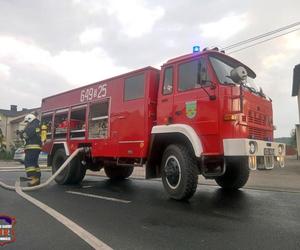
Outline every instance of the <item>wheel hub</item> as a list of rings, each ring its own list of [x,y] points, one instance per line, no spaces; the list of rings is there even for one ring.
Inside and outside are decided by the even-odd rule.
[[[164,172],[165,170],[167,184],[168,184],[170,188],[175,189],[179,186],[181,179],[181,170],[179,162],[175,156],[170,156],[166,161],[166,163],[164,167]]]

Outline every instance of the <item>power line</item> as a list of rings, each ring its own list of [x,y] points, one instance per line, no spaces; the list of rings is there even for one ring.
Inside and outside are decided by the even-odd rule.
[[[269,41],[282,36],[286,35],[290,33],[295,32],[299,30],[300,30],[300,28],[299,28],[292,30],[281,34],[276,36],[274,36],[270,38],[257,42],[245,47],[232,51],[226,54],[231,54],[237,52],[238,52],[245,49],[250,48],[259,44]]]
[[[288,25],[282,27],[259,35],[245,40],[239,42],[222,48],[222,50],[229,50],[243,45],[263,38],[277,33],[281,32],[285,30],[290,29],[296,26],[300,25],[300,22],[295,22],[295,23]]]

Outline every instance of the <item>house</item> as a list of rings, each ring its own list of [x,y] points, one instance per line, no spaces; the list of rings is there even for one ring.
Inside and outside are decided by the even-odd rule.
[[[23,130],[25,125],[23,122],[25,116],[30,113],[35,113],[39,114],[40,108],[27,109],[23,108],[22,110],[18,111],[17,109],[17,105],[11,105],[9,110],[4,109],[0,109],[0,148],[3,149],[10,150],[14,148],[19,146],[22,142],[18,136],[16,135],[16,131],[19,130]]]

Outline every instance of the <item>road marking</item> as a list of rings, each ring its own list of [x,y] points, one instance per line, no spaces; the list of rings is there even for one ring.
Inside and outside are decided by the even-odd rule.
[[[25,172],[25,171],[24,167],[23,169],[0,169],[0,172]],[[41,169],[41,172],[51,172],[51,169]]]
[[[25,167],[21,165],[22,166],[4,166],[0,167],[0,169],[23,169],[24,171]],[[38,166],[42,169],[50,169],[52,168],[45,166],[47,165],[40,165]]]
[[[90,188],[94,186],[87,185],[85,186],[80,187],[83,188]]]
[[[21,171],[21,169],[0,169],[0,172],[24,172],[25,171],[24,167]]]
[[[127,203],[125,204],[131,203],[131,201],[119,199],[110,197],[102,196],[91,194],[84,193],[72,191],[66,191],[66,193],[74,194],[88,197],[96,198],[106,200],[118,202],[123,203]]]
[[[66,217],[52,208],[32,197],[28,195],[21,190],[20,183],[19,181],[16,181],[15,188],[16,186],[16,192],[25,199],[27,200],[47,213],[53,217],[72,231],[91,246],[95,249],[106,250],[108,250],[113,249],[112,248],[81,227],[77,224]]]
[[[13,166],[11,167],[8,166],[4,167],[0,167],[0,169],[23,169],[26,167],[22,166]]]

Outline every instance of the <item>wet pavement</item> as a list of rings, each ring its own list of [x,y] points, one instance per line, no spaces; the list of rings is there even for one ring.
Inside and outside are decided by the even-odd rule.
[[[44,189],[28,193],[35,198],[53,208],[81,226],[114,249],[300,249],[300,192],[280,191],[267,191],[251,189],[244,189],[234,192],[227,192],[215,186],[209,185],[199,185],[196,193],[189,202],[179,202],[169,199],[165,193],[160,181],[149,181],[138,179],[131,179],[118,182],[113,182],[104,177],[98,176],[86,176],[81,186],[59,186],[54,183]],[[9,249],[18,249],[25,246],[29,249],[89,249],[88,245],[69,230],[49,216],[13,192],[0,189],[0,213],[5,213],[16,217],[17,221],[16,231],[17,241],[9,245]],[[23,173],[1,172],[0,179],[12,184]],[[50,176],[50,172],[44,173],[44,177]]]

